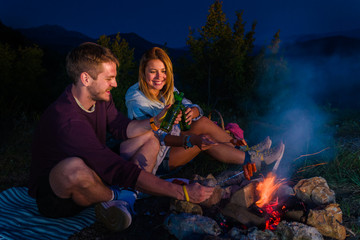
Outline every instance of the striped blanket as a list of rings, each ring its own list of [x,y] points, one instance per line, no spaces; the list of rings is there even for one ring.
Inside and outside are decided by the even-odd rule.
[[[43,217],[39,214],[35,199],[31,198],[27,193],[28,188],[22,187],[13,187],[1,192],[0,193],[0,240],[17,239],[15,240],[40,239],[68,239],[70,236],[95,222],[95,217],[94,208],[88,208],[77,215],[73,217],[55,219]]]

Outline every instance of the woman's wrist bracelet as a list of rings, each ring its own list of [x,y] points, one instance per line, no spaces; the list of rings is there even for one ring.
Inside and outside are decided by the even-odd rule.
[[[189,200],[189,196],[185,185],[182,185],[182,186],[184,193],[186,201],[189,202],[190,198]]]
[[[184,139],[183,146],[185,149],[192,148],[193,146],[194,145],[190,142],[190,138],[191,136],[189,135],[185,135]]]

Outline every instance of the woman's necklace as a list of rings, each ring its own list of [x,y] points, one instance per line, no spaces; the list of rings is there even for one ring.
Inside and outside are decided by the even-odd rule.
[[[90,109],[90,110],[85,109],[80,102],[75,96],[73,96],[76,102],[81,109],[88,113],[91,113],[95,111],[95,105],[96,101],[94,104]]]

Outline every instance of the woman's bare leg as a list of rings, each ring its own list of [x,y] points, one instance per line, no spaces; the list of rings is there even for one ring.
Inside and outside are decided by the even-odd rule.
[[[233,138],[222,129],[213,122],[206,117],[202,117],[197,121],[192,122],[190,131],[183,132],[183,134],[207,134],[211,136],[216,142],[219,142],[219,144],[205,151],[213,157],[218,160],[225,163],[238,164],[243,164],[245,157],[245,153],[235,148],[233,144],[229,141]],[[169,165],[170,169],[172,169],[183,165],[187,163],[200,153],[200,149],[196,146],[190,149],[186,149],[179,147],[172,147],[170,151],[169,160]]]
[[[206,117],[202,117],[198,121],[192,122],[191,129],[187,132],[197,134],[207,134],[211,136],[215,141],[219,143],[218,145],[211,148],[205,151],[207,153],[216,159],[220,161],[225,163],[236,164],[243,164],[245,157],[245,153],[235,148],[233,144],[229,141],[233,138],[229,134],[213,122]]]

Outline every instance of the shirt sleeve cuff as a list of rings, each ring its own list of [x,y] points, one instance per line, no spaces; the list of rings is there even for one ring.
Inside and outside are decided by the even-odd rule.
[[[166,135],[168,135],[168,133],[166,133],[166,132],[159,129],[160,130],[154,131],[153,131],[156,135],[160,142],[161,147],[162,146],[166,146],[165,145],[164,139]]]
[[[192,119],[192,121],[196,121],[200,119],[204,114],[202,109],[196,104],[190,104],[192,105],[187,105],[187,107],[191,107],[189,108],[196,107],[198,109],[199,113],[199,115],[195,118]]]

